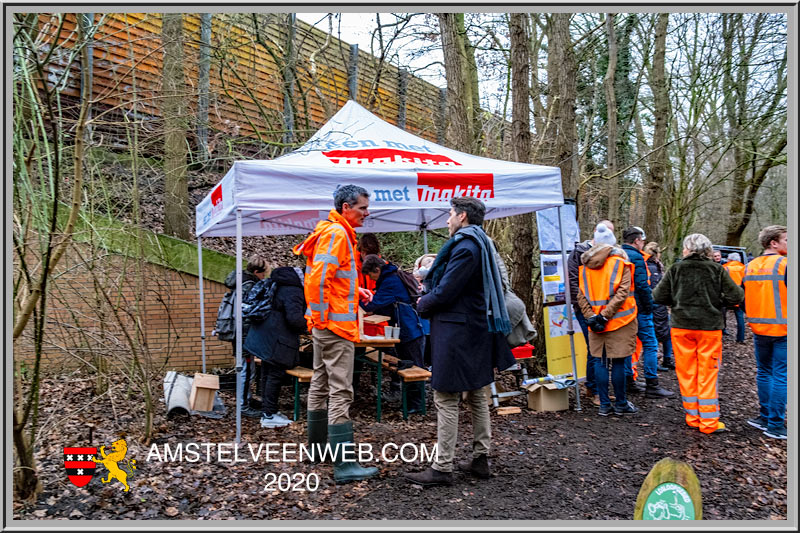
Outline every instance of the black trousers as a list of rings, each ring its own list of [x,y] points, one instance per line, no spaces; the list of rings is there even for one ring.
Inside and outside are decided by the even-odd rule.
[[[278,412],[278,405],[281,387],[285,374],[285,368],[262,360],[261,369],[262,410],[266,415],[272,415]]]

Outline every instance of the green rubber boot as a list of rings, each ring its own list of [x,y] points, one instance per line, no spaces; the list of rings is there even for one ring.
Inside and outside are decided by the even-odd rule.
[[[328,425],[328,435],[329,443],[334,452],[334,480],[338,484],[361,480],[369,478],[378,474],[378,469],[375,467],[363,467],[354,460],[346,461],[343,459],[344,443],[354,443],[352,421],[341,424]],[[351,451],[347,453],[348,457],[351,455]],[[349,446],[348,449],[356,449]]]
[[[323,462],[323,450],[327,441],[328,435],[328,410],[307,410],[307,422],[308,444],[309,452],[313,451],[314,463],[318,463]]]

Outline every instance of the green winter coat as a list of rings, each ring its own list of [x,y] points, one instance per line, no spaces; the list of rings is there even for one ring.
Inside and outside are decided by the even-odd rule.
[[[721,265],[705,257],[695,254],[691,254],[670,267],[661,281],[652,292],[655,303],[671,307],[671,324],[673,328],[710,331],[723,329],[724,323],[722,308],[735,306],[742,302],[744,295],[743,289],[736,285]]]

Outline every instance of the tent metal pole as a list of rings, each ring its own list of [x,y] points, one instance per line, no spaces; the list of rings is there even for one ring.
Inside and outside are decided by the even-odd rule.
[[[241,400],[244,396],[244,383],[239,378],[242,368],[242,306],[243,302],[242,285],[242,210],[237,208],[236,213],[236,286],[235,329],[236,336],[235,343],[235,370],[237,379],[236,396],[236,433],[235,442],[238,444],[241,440]]]
[[[428,254],[428,241],[427,230],[427,226],[423,226],[423,238],[424,254]]]
[[[558,219],[559,223],[562,265],[565,287],[565,308],[567,319],[567,331],[569,336],[573,376],[575,380],[576,411],[581,411],[580,392],[576,361],[573,324],[573,318],[571,296],[567,266],[567,259],[565,245],[565,229],[562,216],[563,205],[558,207]]]
[[[200,313],[200,331],[201,343],[202,365],[202,372],[206,374],[206,347],[205,324],[204,301],[203,263],[202,256],[202,246],[201,237],[197,236],[198,260],[198,279],[199,291]]]

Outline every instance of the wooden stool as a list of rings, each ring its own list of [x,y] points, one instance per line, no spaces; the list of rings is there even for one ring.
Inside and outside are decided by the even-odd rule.
[[[293,420],[297,421],[299,417],[300,401],[300,383],[310,383],[313,374],[313,370],[299,366],[285,371],[287,374],[293,377],[294,387],[294,413]]]
[[[416,366],[398,371],[397,374],[402,378],[402,411],[404,420],[408,420],[407,397],[407,389],[406,384],[413,382],[422,382],[421,393],[422,409],[421,413],[424,417],[426,413],[426,398],[424,382],[427,382],[431,376],[431,372]]]

